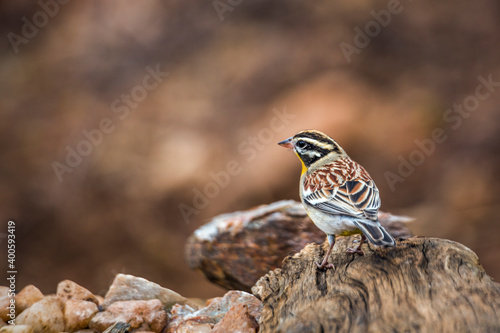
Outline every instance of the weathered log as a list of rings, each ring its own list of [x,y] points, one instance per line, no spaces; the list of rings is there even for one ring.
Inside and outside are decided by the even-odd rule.
[[[500,332],[500,284],[493,282],[480,265],[476,254],[462,244],[442,239],[416,237],[397,241],[397,246],[392,248],[381,248],[364,244],[365,256],[346,254],[346,249],[358,236],[340,237],[330,258],[336,268],[320,272],[315,263],[320,261],[328,246],[326,242],[322,245],[310,244],[299,253],[284,260],[282,267],[262,277],[252,289],[253,293],[263,301],[264,307],[261,315],[260,324],[262,332],[494,332]]]
[[[287,256],[303,249],[306,244],[313,242],[320,244],[327,238],[324,233],[314,225],[307,215],[301,203],[292,200],[288,200],[260,206],[250,210],[226,214],[216,217],[211,221],[195,231],[186,244],[186,256],[189,266],[204,273],[209,280],[228,289],[235,289],[250,291],[252,287],[259,278],[271,270],[280,267],[283,259]],[[388,213],[379,212],[379,220],[394,237],[412,237],[411,231],[402,223],[411,219],[405,217],[395,216]]]

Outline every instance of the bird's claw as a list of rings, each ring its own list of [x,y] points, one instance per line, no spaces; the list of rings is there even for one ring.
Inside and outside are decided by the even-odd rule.
[[[317,262],[316,261],[317,268],[320,270],[334,269],[335,268],[333,264],[331,263],[324,263],[320,264]]]

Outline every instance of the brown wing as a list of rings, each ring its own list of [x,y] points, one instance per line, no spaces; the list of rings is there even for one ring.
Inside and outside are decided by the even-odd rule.
[[[342,214],[377,221],[377,215],[380,204],[379,192],[372,179],[363,167],[350,159],[345,158],[336,161],[306,176],[304,183],[304,191],[303,198],[306,203],[328,214]]]

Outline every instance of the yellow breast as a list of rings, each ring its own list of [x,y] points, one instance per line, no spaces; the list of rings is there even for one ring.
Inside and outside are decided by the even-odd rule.
[[[295,152],[301,162],[302,166],[301,176],[302,175],[307,171],[307,168],[302,160],[299,155]]]

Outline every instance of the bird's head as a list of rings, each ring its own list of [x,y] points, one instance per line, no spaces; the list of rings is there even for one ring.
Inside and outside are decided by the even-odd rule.
[[[294,151],[302,162],[303,166],[303,172],[307,171],[308,168],[316,162],[322,159],[334,159],[337,157],[346,156],[345,151],[332,139],[324,133],[314,130],[304,130],[289,138],[278,143],[280,146],[291,149]]]

